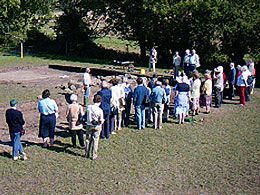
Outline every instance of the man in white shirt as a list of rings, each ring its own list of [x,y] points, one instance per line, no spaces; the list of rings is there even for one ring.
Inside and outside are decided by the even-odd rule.
[[[193,48],[192,53],[190,57],[189,72],[191,73],[197,68],[200,66],[199,57],[197,53],[196,55],[196,50],[194,49]]]
[[[83,80],[84,94],[84,105],[87,106],[89,101],[89,98],[91,90],[91,79],[90,72],[90,68],[86,68],[86,71],[83,76]]]
[[[86,140],[86,149],[85,147],[86,157],[89,158],[90,158],[90,154],[92,150],[92,157],[91,155],[92,160],[96,160],[97,158],[97,154],[98,146],[100,135],[102,129],[102,125],[104,122],[103,111],[100,107],[100,105],[102,101],[102,97],[99,95],[95,95],[93,100],[94,102],[94,104],[92,105],[88,105],[86,114],[87,118]]]
[[[175,80],[178,75],[179,77],[179,70],[181,62],[181,56],[180,58],[179,53],[177,50],[175,54],[173,57],[173,62],[174,76]]]
[[[153,47],[151,50],[150,54],[149,65],[149,70],[150,72],[152,68],[154,73],[156,70],[155,69],[155,65],[157,62],[157,52],[155,48]]]

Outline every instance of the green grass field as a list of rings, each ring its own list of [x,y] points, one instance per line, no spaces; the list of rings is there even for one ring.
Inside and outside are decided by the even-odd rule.
[[[139,132],[132,127],[122,130],[108,140],[101,140],[99,150],[100,161],[92,161],[82,157],[83,150],[70,147],[70,139],[67,133],[57,133],[57,141],[52,149],[43,149],[41,145],[25,142],[25,150],[28,155],[29,160],[15,162],[10,159],[10,153],[0,153],[0,194],[133,194],[260,194],[260,121],[259,117],[260,105],[260,90],[256,89],[252,101],[244,107],[232,104],[225,104],[218,110],[214,109],[210,115],[201,114],[195,118],[197,122],[178,125],[175,119],[166,124],[162,130],[156,130],[149,128]],[[56,61],[46,59],[26,57],[22,64],[19,59],[10,57],[7,62],[0,58],[0,67],[45,65]],[[14,88],[8,92],[13,93],[18,89]],[[28,95],[34,96],[33,90]],[[59,63],[68,63],[66,60]]]
[[[100,45],[105,48],[110,49],[116,50],[124,52],[127,52],[127,48],[128,48],[128,52],[132,53],[136,53],[138,54],[140,53],[140,49],[138,45],[137,46],[137,42],[124,40],[123,39],[119,39],[115,37],[102,37],[94,40],[94,42],[98,45]]]

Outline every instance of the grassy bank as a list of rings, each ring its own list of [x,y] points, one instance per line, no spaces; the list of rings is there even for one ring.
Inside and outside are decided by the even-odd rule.
[[[53,148],[48,150],[31,143],[27,143],[26,150],[30,160],[14,162],[5,153],[0,156],[0,173],[1,177],[0,186],[1,194],[23,193],[48,194],[52,193],[75,194],[122,194],[126,193],[135,194],[151,193],[156,194],[174,194],[178,193],[203,194],[257,194],[260,189],[259,181],[260,161],[260,123],[258,114],[260,110],[260,91],[256,90],[253,101],[244,107],[231,104],[224,105],[220,110],[214,110],[210,116],[202,114],[196,118],[198,122],[191,124],[178,125],[173,121],[164,125],[163,129],[158,131],[148,128],[141,132],[137,132],[132,128],[125,129],[112,136],[110,140],[101,140],[99,149],[100,161],[92,161],[82,157],[83,150],[69,147],[70,140],[67,133],[62,133],[57,137],[58,141]],[[198,121],[203,118],[203,122]]]

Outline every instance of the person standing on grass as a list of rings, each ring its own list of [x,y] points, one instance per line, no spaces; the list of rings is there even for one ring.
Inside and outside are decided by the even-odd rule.
[[[81,118],[84,114],[82,106],[77,103],[77,95],[73,94],[70,97],[70,99],[72,103],[68,105],[66,112],[66,116],[67,120],[69,123],[69,127],[72,140],[73,147],[76,147],[76,135],[78,135],[78,137],[79,143],[81,147],[85,147],[84,141],[83,126],[80,121]]]
[[[190,59],[189,70],[190,74],[193,73],[194,70],[200,66],[199,58],[198,54],[197,54],[195,49],[193,49],[192,52],[191,56],[190,54]]]
[[[143,84],[143,79],[139,77],[137,80],[137,84],[138,86],[134,89],[133,98],[133,104],[135,108],[135,113],[137,122],[137,126],[138,130],[144,129],[145,127],[145,103],[149,98],[148,90]]]
[[[88,105],[86,115],[87,121],[86,138],[87,138],[86,141],[85,153],[87,158],[91,158],[92,160],[96,160],[98,156],[97,151],[98,151],[98,147],[100,135],[102,129],[102,125],[104,121],[103,111],[100,107],[102,101],[102,97],[99,95],[95,95],[93,100],[94,104],[92,105]]]
[[[214,80],[214,84],[215,100],[215,106],[216,108],[220,108],[221,106],[222,97],[223,93],[224,86],[223,69],[223,67],[222,66],[218,66],[218,67],[214,69],[214,77],[213,75]]]
[[[118,84],[119,82],[119,80],[115,78],[114,78],[110,81],[112,85],[111,89],[112,93],[111,104],[114,109],[116,109],[115,115],[114,118],[114,130],[116,130],[111,133],[114,134],[115,134],[115,131],[123,129],[122,128],[122,111],[124,110],[125,102],[125,96],[124,89]]]
[[[85,71],[84,76],[83,74],[83,79],[84,95],[84,105],[87,106],[89,102],[89,99],[91,91],[91,79],[90,70],[91,72],[90,68],[86,68]]]
[[[188,48],[185,52],[184,60],[183,61],[183,65],[184,71],[187,76],[189,76],[189,68],[191,53],[190,55],[190,51]]]
[[[109,139],[110,135],[110,119],[111,109],[110,104],[112,96],[112,92],[111,91],[108,87],[109,87],[107,81],[102,81],[101,86],[101,90],[97,92],[97,95],[100,95],[102,99],[102,101],[100,107],[103,111],[104,118],[104,122],[102,126],[102,130],[100,136],[101,139]]]
[[[252,83],[251,76],[251,72],[249,71],[247,66],[245,64],[242,68],[244,73],[244,75],[247,79],[245,80],[247,80],[245,94],[246,102],[250,101],[251,99],[250,92],[251,88],[250,86]]]
[[[10,102],[10,106],[12,107],[8,109],[5,114],[6,120],[7,125],[8,123],[9,130],[12,146],[12,157],[15,161],[19,159],[20,157],[21,154],[21,158],[24,160],[28,159],[27,158],[20,140],[22,135],[24,134],[23,126],[25,123],[22,112],[18,110],[17,109],[17,102],[14,98]]]
[[[150,52],[149,65],[149,70],[150,72],[152,68],[153,72],[156,72],[155,64],[157,63],[157,52],[155,48],[153,47]]]
[[[162,83],[159,81],[157,81],[156,84],[156,86],[152,89],[150,97],[151,101],[151,105],[153,114],[153,128],[156,129],[162,129],[162,116],[164,108],[164,103],[165,103],[167,99],[165,91],[162,87]]]
[[[202,87],[202,91],[205,99],[206,109],[206,114],[209,114],[210,113],[210,109],[212,100],[212,86],[211,71],[207,70],[206,70],[204,74],[205,80],[205,81]]]
[[[190,91],[190,87],[188,83],[189,83],[189,81],[186,75],[184,75],[177,77],[177,83],[178,81],[175,91],[175,113],[178,118],[179,122],[179,124],[183,124],[185,119],[185,117],[188,113],[189,109]]]
[[[50,91],[47,89],[42,92],[42,97],[43,99],[38,102],[38,109],[40,113],[40,127],[39,136],[43,138],[43,147],[48,147],[48,138],[50,138],[50,146],[52,146],[54,142],[54,135],[56,124],[56,117],[58,114],[58,107],[56,103],[53,99],[50,98]]]
[[[163,118],[163,122],[168,122],[169,114],[169,106],[170,102],[171,90],[171,86],[169,85],[169,81],[167,78],[164,83],[164,87],[163,87],[165,91],[166,95],[166,101],[164,105]]]
[[[123,111],[122,115],[123,127],[128,127],[128,126],[130,122],[130,116],[132,101],[132,89],[129,82],[128,81],[128,80],[125,76],[123,79],[123,83],[122,85],[124,89],[125,97],[125,109]]]
[[[199,73],[196,69],[194,72],[193,70],[193,81],[191,87],[191,91],[192,107],[192,114],[194,117],[196,113],[197,116],[199,112],[200,103],[199,105],[200,96],[200,92],[201,82]]]
[[[173,57],[173,62],[174,76],[175,80],[176,78],[177,77],[179,76],[179,71],[181,62],[181,58],[178,51],[176,51],[174,56]]]
[[[231,101],[234,96],[235,98],[234,88],[236,80],[236,70],[235,65],[234,63],[230,63],[230,71],[228,76],[229,90],[228,96]]]
[[[238,77],[237,81],[237,85],[239,90],[240,104],[242,106],[244,106],[246,102],[245,92],[246,90],[247,85],[248,87],[247,83],[248,75],[246,71],[247,71],[244,66],[240,68],[241,72]]]

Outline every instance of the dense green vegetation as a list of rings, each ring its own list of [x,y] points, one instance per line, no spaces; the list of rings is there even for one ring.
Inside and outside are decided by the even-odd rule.
[[[171,59],[170,56],[173,51],[178,50],[183,54],[186,48],[195,48],[200,55],[203,64],[220,63],[226,63],[232,60],[236,62],[242,63],[244,55],[248,54],[258,62],[259,60],[259,48],[260,4],[255,0],[188,0],[183,1],[177,0],[152,0],[148,1],[144,0],[139,1],[135,0],[83,0],[50,0],[46,1],[40,0],[4,0],[0,2],[0,43],[14,42],[16,44],[20,42],[24,42],[28,45],[34,45],[34,52],[57,53],[62,55],[101,58],[109,58],[110,56],[122,58],[135,58],[120,52],[110,52],[107,56],[105,50],[95,43],[95,39],[106,35],[120,37],[138,42],[141,58],[145,63],[147,51],[153,46],[158,46],[159,55],[159,65],[169,64]]]

